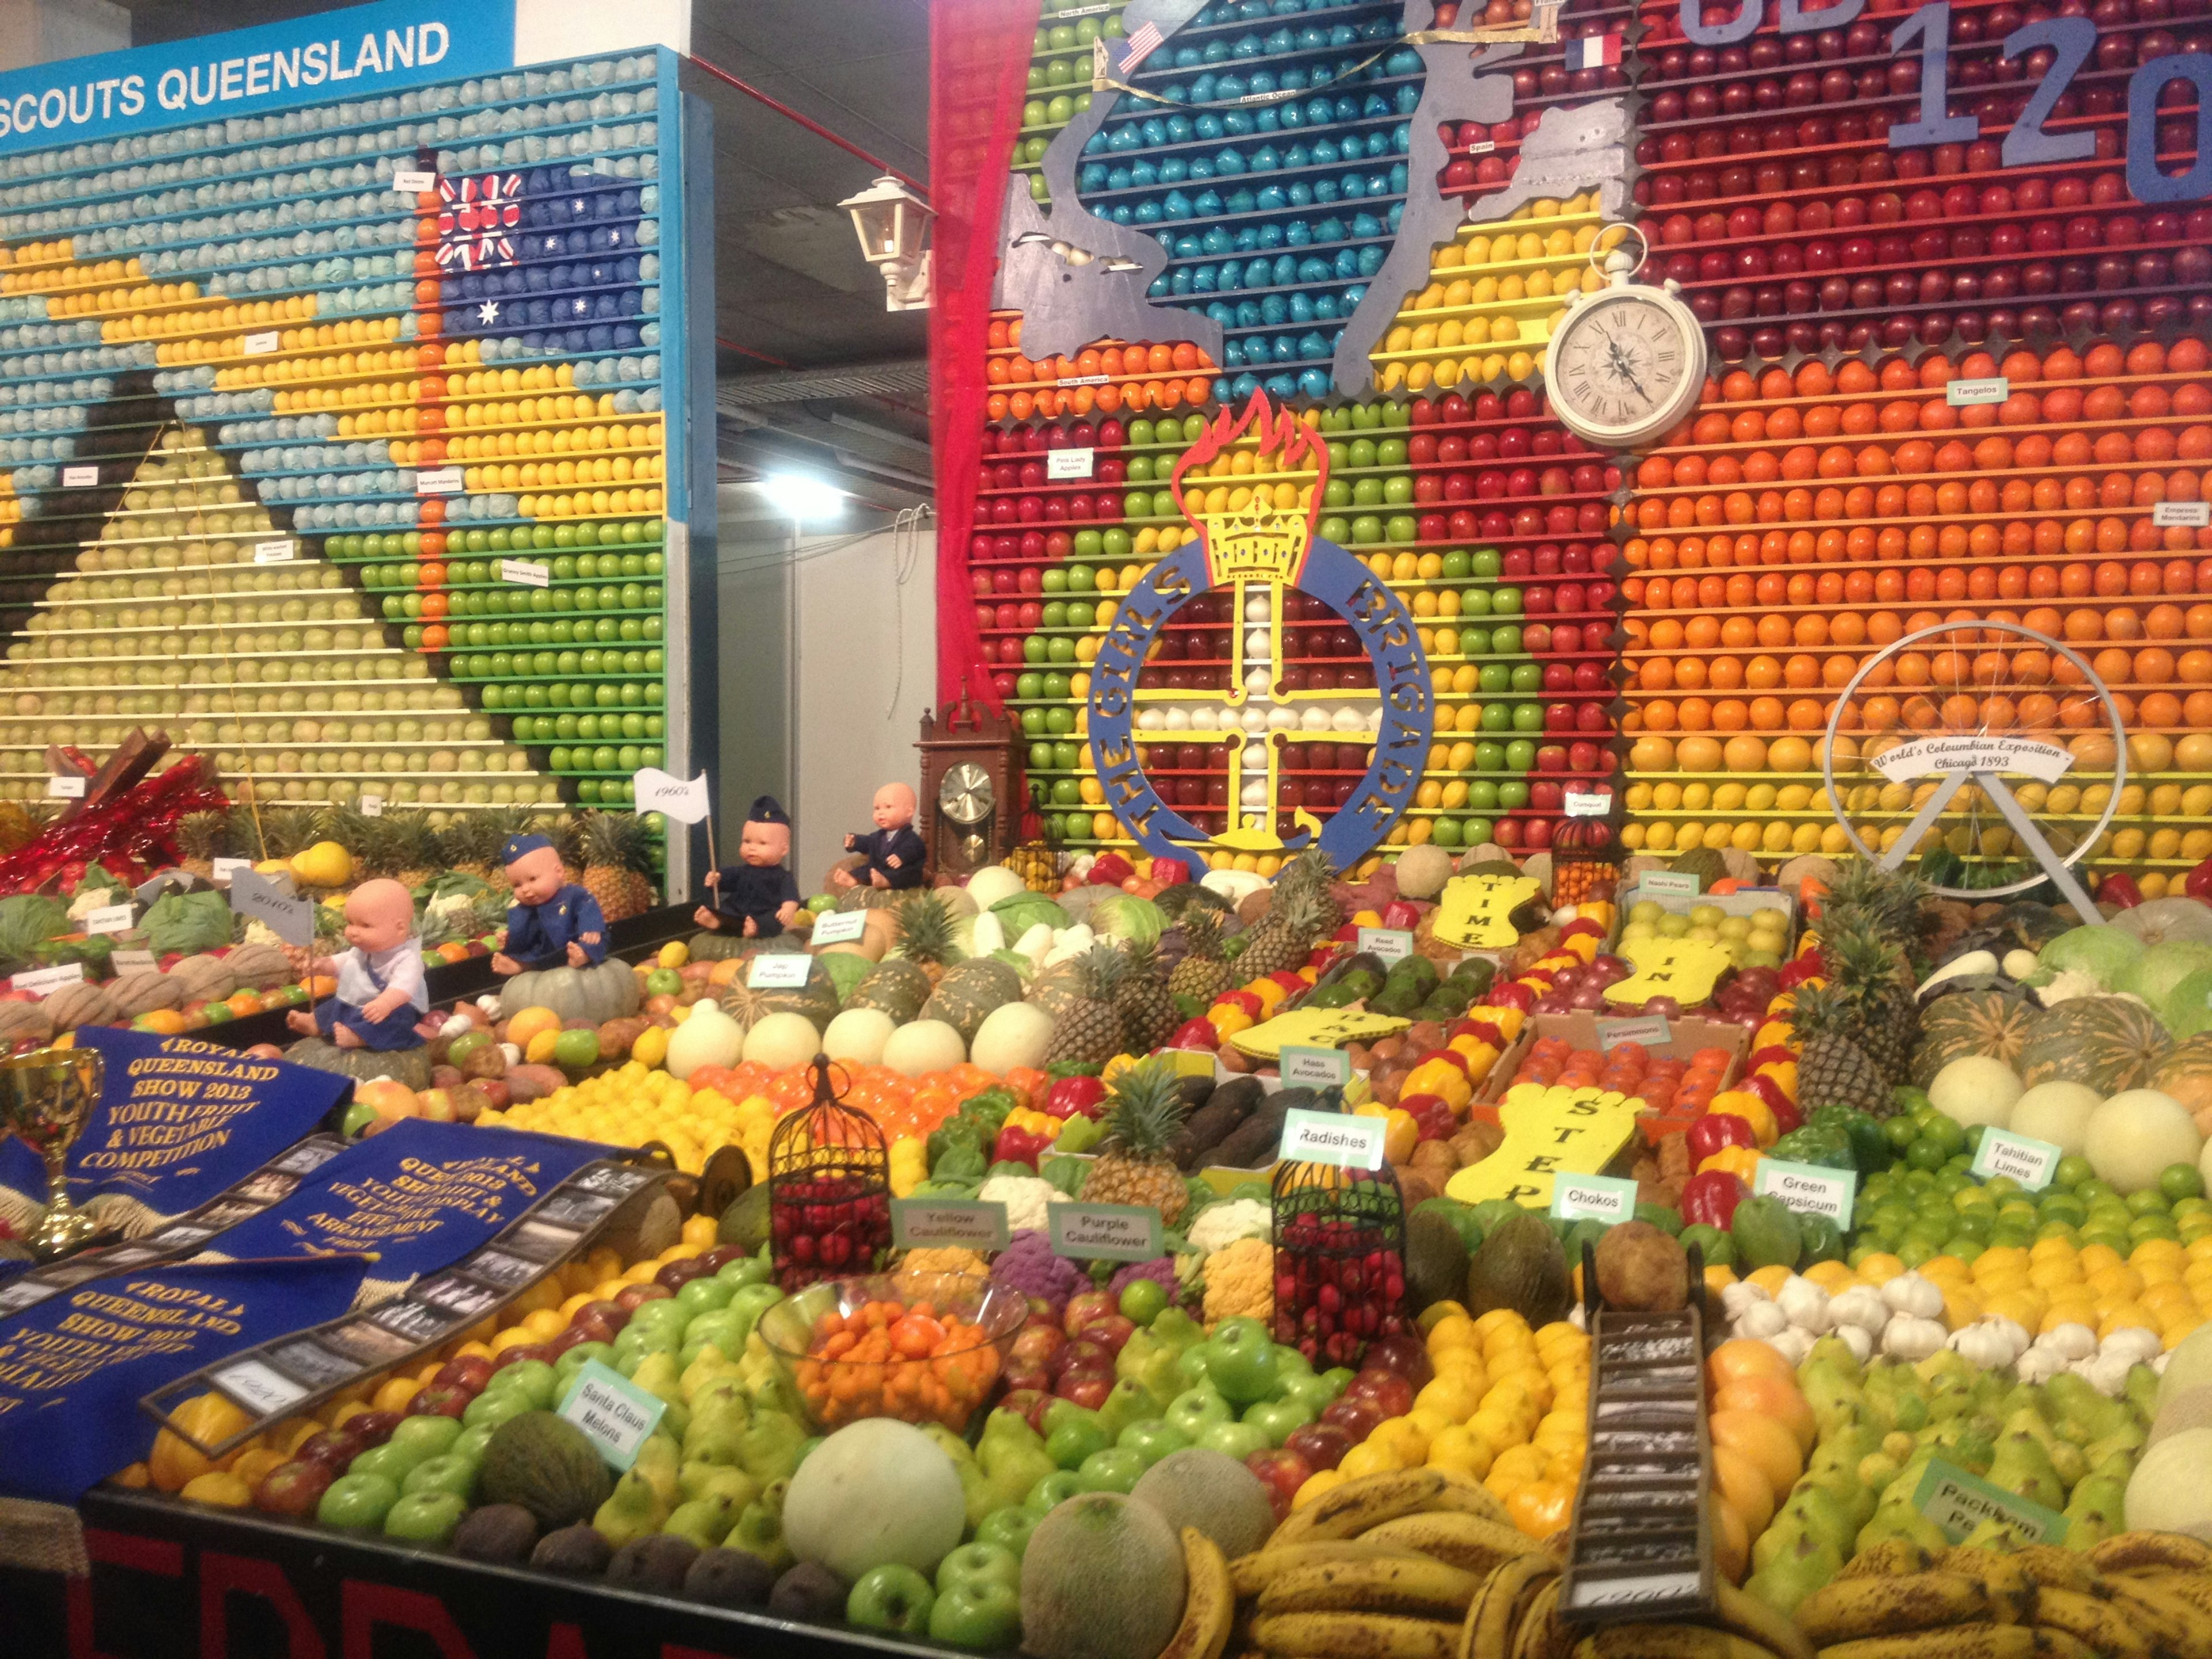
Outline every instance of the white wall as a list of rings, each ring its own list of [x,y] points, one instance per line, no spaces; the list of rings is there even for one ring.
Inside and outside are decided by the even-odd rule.
[[[868,809],[876,787],[892,780],[919,786],[919,718],[933,702],[935,665],[935,536],[930,532],[757,539],[766,526],[726,522],[721,544],[720,656],[721,858],[735,862],[735,827],[757,794],[775,793],[794,819],[793,870],[803,892],[812,892],[841,851],[843,835],[872,829]]]

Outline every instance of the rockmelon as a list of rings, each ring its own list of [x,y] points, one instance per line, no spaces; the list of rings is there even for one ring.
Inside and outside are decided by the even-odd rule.
[[[1454,872],[1453,860],[1447,851],[1431,842],[1407,848],[1393,867],[1399,895],[1408,899],[1436,900]]]
[[[880,1062],[906,1077],[919,1077],[957,1066],[966,1059],[965,1047],[958,1030],[941,1020],[916,1020],[896,1029],[884,1043]]]
[[[896,1029],[890,1016],[875,1009],[847,1009],[833,1018],[822,1037],[822,1050],[832,1059],[865,1066],[880,1063],[886,1045]]]
[[[2018,1068],[2022,1081],[2028,1088],[2053,1080],[2081,1082],[2109,1096],[2142,1087],[2151,1080],[2172,1046],[2157,1016],[2142,1004],[2118,996],[2092,996],[2068,1000],[2036,1016]]]
[[[1021,1582],[1024,1650],[1039,1659],[1157,1659],[1181,1621],[1187,1590],[1185,1560],[1178,1533],[1151,1506],[1115,1492],[1088,1492],[1058,1504],[1036,1527],[1024,1556]]]
[[[805,1066],[821,1048],[822,1035],[811,1020],[801,1013],[778,1012],[763,1015],[745,1030],[741,1058],[779,1071]]]

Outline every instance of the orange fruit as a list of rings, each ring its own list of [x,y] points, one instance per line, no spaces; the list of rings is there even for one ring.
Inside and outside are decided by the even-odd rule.
[[[1747,1521],[1726,1502],[1716,1494],[1708,1504],[1716,1571],[1733,1583],[1740,1583],[1749,1569],[1751,1535]]]
[[[1818,1419],[1794,1380],[1771,1376],[1752,1376],[1733,1381],[1717,1389],[1711,1403],[1714,1410],[1747,1410],[1783,1423],[1798,1440],[1801,1455],[1808,1456],[1819,1437]]]
[[[1759,1462],[1746,1454],[1717,1441],[1711,1448],[1711,1465],[1715,1491],[1723,1504],[1735,1512],[1748,1534],[1754,1539],[1765,1531],[1772,1518],[1778,1495]]]
[[[1709,1414],[1709,1431],[1716,1449],[1724,1446],[1753,1461],[1774,1492],[1787,1493],[1802,1471],[1804,1457],[1794,1430],[1774,1419],[1753,1411],[1723,1408]]]

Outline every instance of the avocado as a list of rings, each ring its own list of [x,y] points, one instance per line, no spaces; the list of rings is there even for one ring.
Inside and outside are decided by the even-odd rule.
[[[724,1245],[735,1245],[749,1254],[757,1252],[768,1240],[769,1230],[769,1200],[771,1188],[769,1182],[762,1178],[739,1195],[723,1212],[719,1225],[718,1242]]]
[[[1430,1200],[1416,1207],[1405,1224],[1404,1257],[1407,1310],[1417,1315],[1436,1302],[1455,1299],[1465,1285],[1470,1257],[1464,1237],[1452,1220],[1432,1206],[1438,1200]]]

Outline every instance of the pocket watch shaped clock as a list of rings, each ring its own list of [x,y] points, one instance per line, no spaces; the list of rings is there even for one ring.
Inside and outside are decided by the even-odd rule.
[[[1632,450],[1659,439],[1696,407],[1704,385],[1708,358],[1705,337],[1695,315],[1678,296],[1676,283],[1656,288],[1629,280],[1638,262],[1618,245],[1604,258],[1609,285],[1594,293],[1567,295],[1568,310],[1551,336],[1543,370],[1550,409],[1576,434],[1607,450]]]

